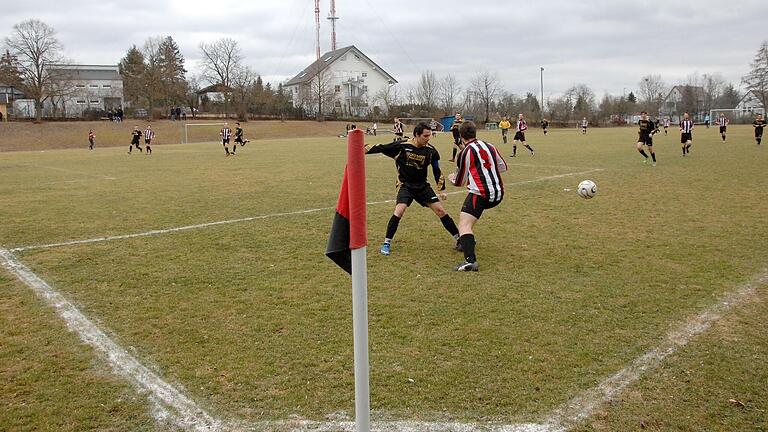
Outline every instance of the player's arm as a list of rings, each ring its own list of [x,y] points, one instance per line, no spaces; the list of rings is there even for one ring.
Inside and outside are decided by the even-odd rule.
[[[440,166],[439,159],[439,155],[435,149],[434,155],[431,162],[432,169],[438,191],[442,191],[445,190],[445,179],[442,173]]]
[[[365,153],[370,154],[381,153],[387,156],[392,158],[396,157],[401,150],[402,144],[400,141],[395,141],[385,144],[365,144]]]
[[[463,142],[460,146],[461,150],[458,156],[457,161],[457,168],[456,172],[449,174],[448,180],[455,186],[462,186],[466,185],[468,177],[468,160],[471,156],[470,157],[471,150],[464,151],[464,147]]]

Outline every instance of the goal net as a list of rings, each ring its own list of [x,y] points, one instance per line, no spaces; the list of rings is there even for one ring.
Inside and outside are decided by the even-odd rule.
[[[413,129],[418,123],[423,122],[430,126],[435,128],[435,131],[443,131],[443,125],[438,121],[432,118],[399,118],[404,125],[404,132],[409,136],[413,131]]]
[[[182,144],[191,143],[216,142],[220,140],[220,136],[219,133],[226,123],[183,123],[182,140]]]
[[[758,107],[748,107],[750,108],[738,109],[713,109],[709,111],[710,121],[710,125],[716,125],[721,112],[728,119],[730,124],[751,124],[755,119],[757,114],[765,114],[764,108]]]

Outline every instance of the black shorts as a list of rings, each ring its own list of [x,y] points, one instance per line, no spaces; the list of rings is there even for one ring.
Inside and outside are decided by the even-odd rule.
[[[134,139],[131,141],[131,145],[134,145],[139,146],[140,143],[138,139]]]
[[[515,141],[519,141],[524,142],[526,141],[525,137],[525,133],[520,131],[517,131],[513,139]]]
[[[223,138],[222,140],[222,144],[225,145],[229,144],[230,140],[229,138]]]
[[[653,146],[652,137],[650,136],[645,135],[647,136],[640,135],[638,141],[638,143],[651,147]]]
[[[145,145],[150,145],[151,143],[151,139],[145,139]]]
[[[688,141],[692,141],[692,133],[681,133],[681,144],[684,144],[688,142]]]
[[[481,196],[475,194],[469,193],[465,199],[461,209],[461,212],[467,213],[479,219],[485,209],[492,208],[500,204],[501,200],[493,202],[491,202],[487,199]]]
[[[719,133],[724,134],[722,133],[726,133],[726,126],[720,126],[719,131]]]
[[[398,191],[396,201],[397,204],[405,204],[409,207],[414,200],[422,206],[426,207],[430,204],[441,201],[429,184],[417,186],[402,184]]]
[[[501,132],[502,132],[502,136],[507,136],[508,134],[509,129],[502,129]]]
[[[234,140],[235,143],[243,143],[242,137],[236,137]]]

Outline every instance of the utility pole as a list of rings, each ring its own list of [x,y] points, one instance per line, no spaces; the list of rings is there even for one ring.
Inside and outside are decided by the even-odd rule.
[[[544,111],[544,93],[543,78],[543,74],[544,68],[540,66],[541,78],[541,111],[542,119],[545,118]]]
[[[316,52],[317,60],[320,60],[321,53],[320,50],[320,8],[319,3],[320,5],[320,0],[315,0],[315,10],[316,32]]]

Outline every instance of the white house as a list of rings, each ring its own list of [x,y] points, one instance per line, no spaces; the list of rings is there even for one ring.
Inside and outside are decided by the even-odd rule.
[[[682,116],[684,93],[688,86],[694,99],[691,101],[694,108],[690,114],[695,120],[703,119],[707,109],[705,105],[706,99],[706,93],[703,87],[699,86],[693,86],[679,85],[673,87],[663,101],[660,110],[660,116],[668,116],[674,119]]]
[[[105,111],[114,110],[123,106],[123,81],[117,65],[84,65],[56,64],[49,67],[52,80],[52,88],[51,95],[43,102],[43,112],[46,117],[52,115],[70,117],[79,117],[87,110]]]
[[[311,114],[317,113],[319,108],[324,113],[334,112],[340,115],[358,117],[367,115],[376,107],[383,108],[383,101],[376,97],[380,92],[397,83],[397,80],[379,66],[357,48],[351,45],[325,54],[283,85],[283,88],[291,94],[294,106],[303,108]]]
[[[764,107],[762,102],[754,92],[751,90],[744,95],[735,108],[740,111],[742,115],[754,112],[756,108],[762,108],[764,113]]]

